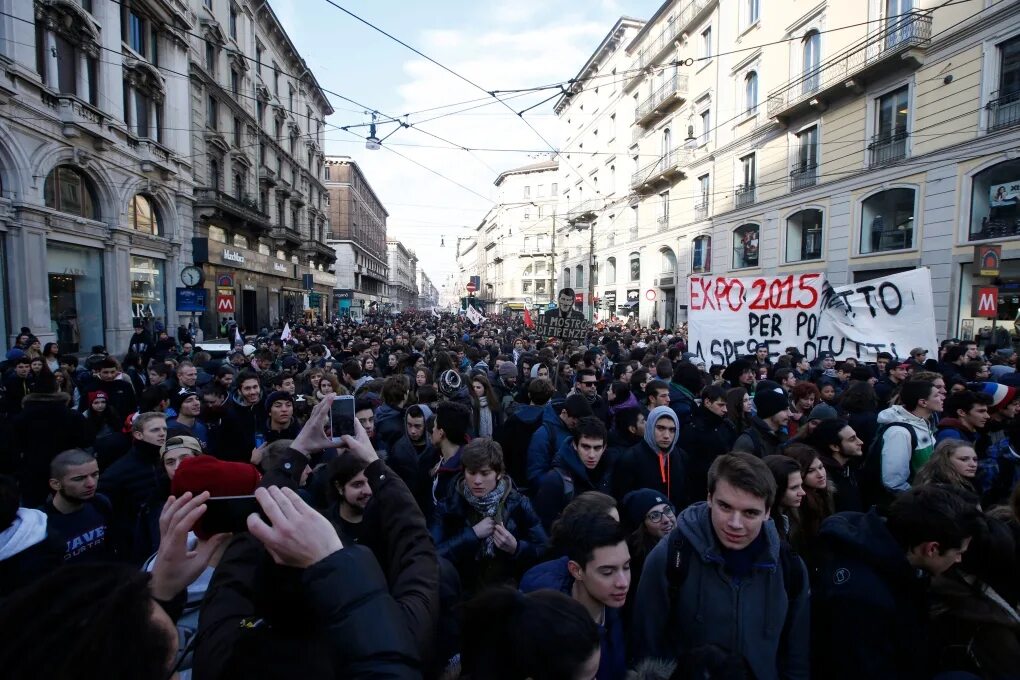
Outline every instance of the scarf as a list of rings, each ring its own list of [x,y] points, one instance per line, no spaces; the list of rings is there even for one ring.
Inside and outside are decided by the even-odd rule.
[[[480,498],[475,496],[467,486],[463,477],[458,484],[458,490],[470,507],[483,519],[487,517],[492,518],[494,522],[498,523],[502,522],[502,514],[505,504],[505,500],[510,490],[510,482],[508,476],[504,476],[499,479],[495,488],[490,492]],[[487,557],[493,557],[495,553],[495,546],[491,534],[484,542],[482,554]]]
[[[478,436],[481,437],[491,438],[493,435],[493,423],[492,412],[488,405],[487,396],[480,396],[478,402]]]

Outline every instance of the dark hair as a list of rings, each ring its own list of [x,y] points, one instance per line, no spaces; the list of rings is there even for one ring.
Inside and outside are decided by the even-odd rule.
[[[963,390],[947,395],[943,410],[944,417],[957,417],[959,411],[968,412],[977,405],[991,406],[992,398],[988,395],[984,393],[977,393],[970,390]]]
[[[586,523],[590,517],[597,515],[609,516],[610,510],[618,507],[615,499],[607,494],[596,491],[588,491],[577,496],[567,504],[560,515],[553,523],[550,530],[550,544],[565,555],[577,534],[576,527]]]
[[[395,374],[385,378],[381,394],[384,403],[393,408],[399,408],[403,402],[407,399],[410,388],[410,383],[408,377],[403,374]]]
[[[95,363],[93,370],[100,370],[113,368],[119,370],[119,366],[115,358],[109,356],[108,355]]]
[[[746,389],[742,387],[729,388],[726,392],[727,412],[727,416],[736,426],[739,432],[743,432],[750,424],[750,419],[744,411],[744,399],[749,395]]]
[[[616,412],[614,416],[615,431],[620,432],[626,432],[631,426],[636,426],[638,418],[641,416],[641,410],[638,408],[627,408]]]
[[[557,298],[558,297],[569,294],[573,300],[576,296],[574,289],[568,287],[566,288],[560,289],[557,294]]]
[[[329,486],[329,492],[332,498],[339,498],[339,493],[335,486],[338,484],[342,487],[351,481],[353,478],[366,469],[367,465],[363,463],[355,456],[348,453],[336,457],[328,463],[326,473]]]
[[[780,514],[788,514],[781,505],[789,484],[789,476],[794,473],[801,473],[800,465],[790,457],[783,455],[769,455],[764,457],[763,461],[772,474],[776,484],[776,491],[775,498],[771,506],[772,516],[780,533],[784,538],[789,539],[783,530],[782,522],[777,520]]]
[[[833,453],[830,447],[835,446],[839,447],[841,443],[840,431],[849,426],[848,421],[837,418],[821,419],[812,432],[802,442],[813,448],[819,456],[823,456],[831,458]]]
[[[776,485],[772,474],[762,460],[750,454],[741,452],[733,452],[716,457],[709,469],[707,478],[709,495],[714,494],[716,486],[719,480],[724,480],[734,487],[764,500],[766,508],[771,508],[776,494]]]
[[[146,412],[158,410],[158,406],[165,400],[169,399],[169,395],[167,390],[163,385],[166,383],[162,383],[145,389],[139,397],[138,402],[139,412]]]
[[[963,343],[959,345],[951,346],[945,351],[944,360],[947,363],[955,363],[966,351],[966,347]]]
[[[250,369],[245,369],[240,371],[236,377],[236,384],[239,390],[245,381],[254,380],[259,381],[259,375]]]
[[[864,381],[852,382],[842,394],[839,401],[840,406],[846,411],[850,413],[855,413],[873,411],[878,408],[878,397],[872,385],[868,382]]]
[[[612,518],[606,512],[598,515],[591,516],[586,522],[580,523],[574,528],[575,534],[566,549],[566,553],[569,560],[578,563],[583,569],[592,560],[595,549],[614,546],[626,541],[626,533],[621,523]]]
[[[646,399],[653,396],[658,392],[665,389],[668,393],[669,387],[667,382],[657,379],[648,382],[645,387],[645,393]]]
[[[686,362],[677,362],[674,367],[673,372],[673,381],[694,394],[698,394],[701,390],[703,386],[702,372],[693,364]]]
[[[295,378],[294,373],[288,370],[283,370],[273,376],[270,383],[273,388],[282,388],[283,383],[285,380]]]
[[[533,405],[546,405],[556,392],[552,382],[545,378],[535,378],[530,380],[527,388],[529,399]]]
[[[355,413],[367,410],[375,412],[375,405],[372,400],[365,398],[358,398],[355,402]]]
[[[0,648],[0,664],[6,677],[18,680],[40,676],[58,678],[82,676],[81,662],[84,658],[105,676],[141,680],[163,680],[168,677],[172,660],[172,648],[166,632],[153,620],[152,611],[155,604],[150,591],[149,574],[127,565],[105,563],[64,566],[12,595],[0,610],[0,636],[5,642]]]
[[[912,411],[916,409],[920,400],[927,399],[935,388],[933,382],[925,380],[909,380],[902,385],[899,396],[903,407],[909,411]]]
[[[618,380],[611,382],[610,389],[613,391],[614,398],[608,406],[617,406],[627,401],[631,396],[631,390],[629,384]]]
[[[53,458],[49,467],[49,474],[51,479],[60,479],[67,471],[68,467],[83,465],[96,460],[93,454],[85,450],[76,448],[63,451]]]
[[[455,445],[464,445],[469,440],[467,436],[471,426],[472,411],[466,406],[458,402],[444,401],[438,404],[436,411],[436,422],[435,426],[443,431],[446,439]]]
[[[579,419],[577,428],[573,431],[573,442],[577,445],[582,437],[601,439],[604,443],[607,442],[608,436],[606,428],[601,419],[595,416],[589,416]]]
[[[578,383],[584,377],[591,377],[596,378],[598,377],[595,369],[591,368],[583,368],[576,371],[575,378]]]
[[[341,368],[341,372],[350,376],[353,380],[357,380],[362,377],[363,371],[361,363],[356,359],[352,358],[344,362]]]
[[[503,586],[486,590],[461,606],[462,626],[461,677],[482,678],[489,680],[559,680],[576,677],[583,666],[600,647],[599,629],[585,607],[565,594],[551,590],[541,590],[525,595],[512,588]]]
[[[898,495],[888,509],[886,526],[902,548],[907,550],[929,541],[938,543],[941,555],[947,550],[960,548],[965,540],[976,533],[980,514],[975,504],[970,502],[959,492],[947,486],[934,484],[915,487]]]
[[[425,418],[425,414],[422,408],[419,404],[413,404],[406,409],[405,416],[405,422],[407,418]]]
[[[461,461],[464,471],[476,472],[487,467],[498,473],[503,473],[505,469],[502,447],[498,442],[488,438],[479,437],[472,440],[463,446],[461,450]]]
[[[668,379],[673,376],[673,365],[668,357],[662,357],[655,362],[656,374],[659,378]]]
[[[724,386],[712,384],[703,389],[700,396],[703,404],[707,402],[711,402],[726,399],[728,390]]]

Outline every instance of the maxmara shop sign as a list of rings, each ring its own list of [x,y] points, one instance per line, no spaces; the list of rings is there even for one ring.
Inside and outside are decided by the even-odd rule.
[[[290,279],[296,278],[293,264],[256,251],[227,245],[205,238],[195,237],[193,241],[193,251],[195,263],[207,263],[267,274]]]
[[[224,248],[222,255],[223,260],[229,262],[234,262],[240,264],[245,264],[245,256],[235,250]]]
[[[287,266],[279,262],[273,262],[273,270],[279,272],[287,272]]]

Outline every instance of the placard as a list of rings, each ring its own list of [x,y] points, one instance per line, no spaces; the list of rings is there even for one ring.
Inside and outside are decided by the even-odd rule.
[[[536,322],[536,331],[542,338],[555,337],[565,340],[584,340],[591,328],[591,323],[583,318],[551,316],[547,313]]]
[[[208,293],[206,289],[200,288],[188,288],[178,287],[175,289],[176,297],[176,307],[178,312],[203,312],[207,311],[208,297]]]
[[[913,347],[937,349],[930,275],[926,268],[859,283],[835,287],[828,284],[820,273],[756,277],[694,276],[690,278],[688,321],[690,351],[696,354],[707,364],[728,364],[740,357],[753,353],[761,346],[767,347],[771,357],[776,357],[792,346],[812,360],[822,351],[832,352],[837,358],[854,357],[864,361],[874,361],[878,352],[888,351],[898,358],[905,357]]]

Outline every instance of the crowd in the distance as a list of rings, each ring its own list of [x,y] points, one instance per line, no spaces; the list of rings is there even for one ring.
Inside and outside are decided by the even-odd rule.
[[[724,366],[709,366],[688,351],[683,333],[600,322],[583,343],[538,337],[515,317],[494,317],[477,326],[458,314],[409,313],[289,327],[248,337],[225,357],[215,359],[183,331],[176,340],[137,329],[126,357],[111,356],[99,347],[81,363],[24,330],[0,367],[0,671],[5,678],[291,678],[652,679],[1020,679],[1020,419],[1015,350],[952,340],[899,357],[881,352],[869,362],[764,348]],[[354,434],[333,432],[334,402],[353,396]]]

